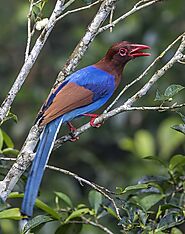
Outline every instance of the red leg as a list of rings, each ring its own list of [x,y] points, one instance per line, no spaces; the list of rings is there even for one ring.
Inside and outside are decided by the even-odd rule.
[[[74,133],[77,129],[73,126],[71,122],[67,122],[68,128],[69,126],[70,133],[72,137],[70,140],[71,142],[75,142],[75,141],[79,140],[79,137],[75,137],[74,134]]]
[[[94,123],[95,119],[99,116],[98,114],[94,114],[86,113],[88,114],[83,114],[84,116],[91,117],[90,124],[92,127],[98,128],[103,124],[101,123],[96,124]]]

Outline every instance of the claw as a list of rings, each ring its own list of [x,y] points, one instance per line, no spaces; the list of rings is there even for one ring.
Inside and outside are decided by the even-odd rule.
[[[73,126],[71,122],[67,122],[68,128],[69,126],[70,133],[68,133],[72,136],[71,137],[70,141],[73,142],[74,142],[80,139],[78,136],[74,136],[74,133],[77,129]]]
[[[97,128],[101,127],[102,125],[102,123],[95,124],[94,122],[95,120],[99,115],[97,114],[84,114],[84,116],[91,117],[90,124],[92,127]]]

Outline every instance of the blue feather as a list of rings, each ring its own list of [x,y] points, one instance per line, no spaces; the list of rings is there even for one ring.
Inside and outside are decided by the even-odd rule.
[[[28,216],[32,216],[34,204],[37,196],[42,177],[44,172],[45,166],[46,165],[48,160],[55,140],[59,129],[62,122],[62,118],[59,118],[49,123],[45,128],[40,140],[39,144],[37,148],[36,155],[35,155],[29,175],[28,180],[26,185],[24,197],[21,210],[22,213]]]

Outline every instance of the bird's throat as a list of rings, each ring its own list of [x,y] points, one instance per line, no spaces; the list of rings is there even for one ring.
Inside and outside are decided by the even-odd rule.
[[[102,59],[98,62],[95,64],[93,65],[96,67],[102,70],[107,72],[115,77],[115,81],[116,87],[118,86],[121,80],[122,74],[125,64],[122,64],[117,61],[108,61],[104,58]]]

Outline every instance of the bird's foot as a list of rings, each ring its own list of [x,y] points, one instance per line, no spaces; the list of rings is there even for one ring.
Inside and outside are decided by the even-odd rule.
[[[92,127],[97,128],[101,127],[103,123],[94,124],[96,123],[94,123],[95,119],[100,115],[96,114],[91,114],[87,113],[89,114],[83,114],[84,116],[91,117],[90,124]]]
[[[68,127],[69,127],[71,137],[70,141],[72,142],[76,142],[75,141],[79,140],[79,137],[74,135],[74,133],[77,129],[73,126],[71,122],[67,122]]]

